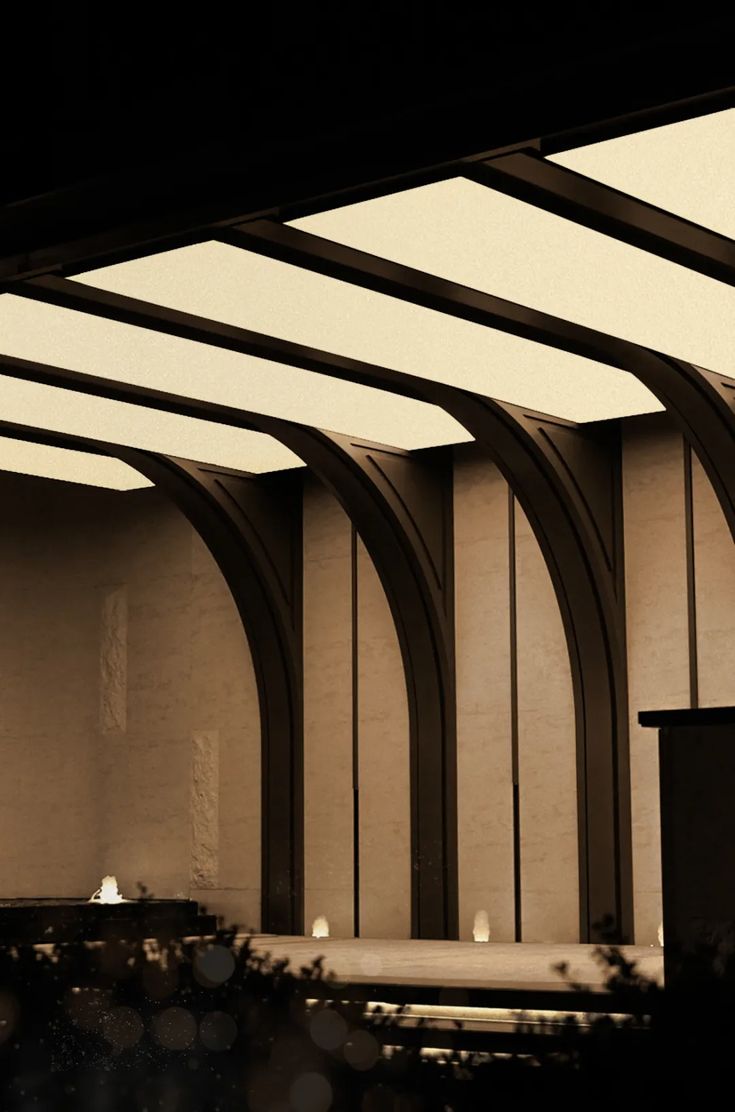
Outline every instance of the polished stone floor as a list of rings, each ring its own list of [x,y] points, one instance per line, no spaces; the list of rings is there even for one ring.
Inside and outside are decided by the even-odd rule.
[[[553,968],[557,963],[568,962],[570,976],[593,989],[603,987],[606,970],[594,958],[594,947],[588,944],[547,943],[481,943],[431,940],[327,939],[269,935],[254,935],[252,944],[257,951],[268,952],[276,959],[288,957],[294,970],[317,956],[324,955],[324,970],[340,979],[356,982],[399,983],[490,988],[554,989],[563,987],[564,982]],[[629,960],[634,961],[643,975],[663,981],[663,953],[660,947],[626,946],[621,948]]]

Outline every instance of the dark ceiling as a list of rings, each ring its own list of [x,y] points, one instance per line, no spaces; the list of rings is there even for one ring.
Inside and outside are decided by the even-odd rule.
[[[135,11],[115,22],[106,15],[70,16],[68,6],[52,7],[27,28],[4,35],[3,77],[6,93],[0,145],[0,274],[7,277],[62,265],[75,255],[53,247],[134,224],[129,240],[142,242],[158,233],[275,208],[545,135],[548,150],[632,127],[599,122],[643,112],[634,124],[671,117],[671,109],[649,115],[656,107],[705,95],[704,107],[733,104],[735,17],[710,16],[702,4],[676,16],[621,3],[505,7],[392,1],[367,6],[321,3],[296,18],[277,7],[207,16]],[[701,104],[674,109],[680,116],[703,110]],[[22,255],[41,252],[25,267]]]

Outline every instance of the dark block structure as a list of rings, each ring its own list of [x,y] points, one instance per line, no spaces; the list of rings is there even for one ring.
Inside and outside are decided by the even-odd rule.
[[[131,900],[116,904],[107,904],[81,899],[13,899],[0,901],[0,945],[100,941],[113,938],[128,940],[146,938],[182,937],[212,934],[216,928],[216,916],[201,915],[196,901],[180,899]]]
[[[638,719],[642,726],[659,727],[662,881],[664,938],[664,973],[667,986],[674,984],[682,976],[682,959],[703,943],[729,947],[735,940],[735,706],[702,709],[641,712]]]

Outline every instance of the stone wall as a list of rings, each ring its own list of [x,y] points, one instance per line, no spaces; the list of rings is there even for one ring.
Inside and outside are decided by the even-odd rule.
[[[208,551],[180,513],[153,488],[119,493],[2,473],[0,487],[4,526],[0,542],[0,672],[3,678],[0,720],[3,774],[0,781],[0,895],[80,896],[92,894],[104,872],[115,873],[123,891],[135,895],[139,881],[158,897],[192,893],[224,913],[254,925],[259,924],[260,733],[257,697],[248,647],[231,596]]]
[[[116,873],[124,891],[135,894],[138,881],[160,897],[191,893],[226,917],[257,928],[260,922],[260,730],[257,694],[249,651],[231,596],[208,551],[180,513],[154,489],[114,492],[0,473],[4,528],[0,534],[0,896],[87,896],[106,872]],[[511,941],[516,935],[512,722],[518,724],[517,807],[519,918],[523,941],[573,941],[578,938],[578,880],[574,718],[568,657],[551,581],[531,529],[497,470],[470,444],[456,451],[454,485],[460,933],[469,940],[476,911],[487,910],[492,938]],[[326,914],[334,935],[351,936],[357,903],[361,935],[406,938],[410,930],[410,807],[408,711],[399,647],[385,595],[365,549],[338,503],[313,479],[305,475],[304,511],[305,785],[305,923]],[[661,413],[624,422],[623,479],[636,941],[654,942],[661,915],[656,732],[637,728],[638,710],[689,705],[694,671],[701,706],[735,702],[735,551],[716,499],[697,461],[693,460],[690,510],[685,502],[684,444]]]

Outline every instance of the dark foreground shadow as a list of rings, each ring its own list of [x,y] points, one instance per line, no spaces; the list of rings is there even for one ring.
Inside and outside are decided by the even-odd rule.
[[[389,1048],[402,1015],[365,1014],[363,1004],[321,1002],[330,979],[320,960],[296,970],[236,941],[236,928],[222,929],[207,943],[160,937],[155,943],[114,939],[45,948],[7,947],[0,950],[0,1107],[3,1111],[104,1112],[211,1112],[326,1112],[330,1109],[358,1109],[362,1112],[426,1112],[498,1107],[498,1100],[515,1108],[555,1102],[566,1108],[665,1107],[666,1095],[697,1086],[700,1102],[732,1087],[735,1026],[735,958],[705,949],[692,956],[677,991],[665,991],[641,975],[615,946],[598,947],[597,956],[607,972],[607,985],[625,1004],[625,1015],[547,1017],[532,1024],[538,1037],[531,1050],[520,1036],[530,1029],[528,1016],[517,1020],[518,1048],[462,1050],[461,1042],[428,1058],[419,1046]],[[561,965],[559,986],[575,987]],[[423,1023],[423,1043],[431,1047],[430,1023]]]

